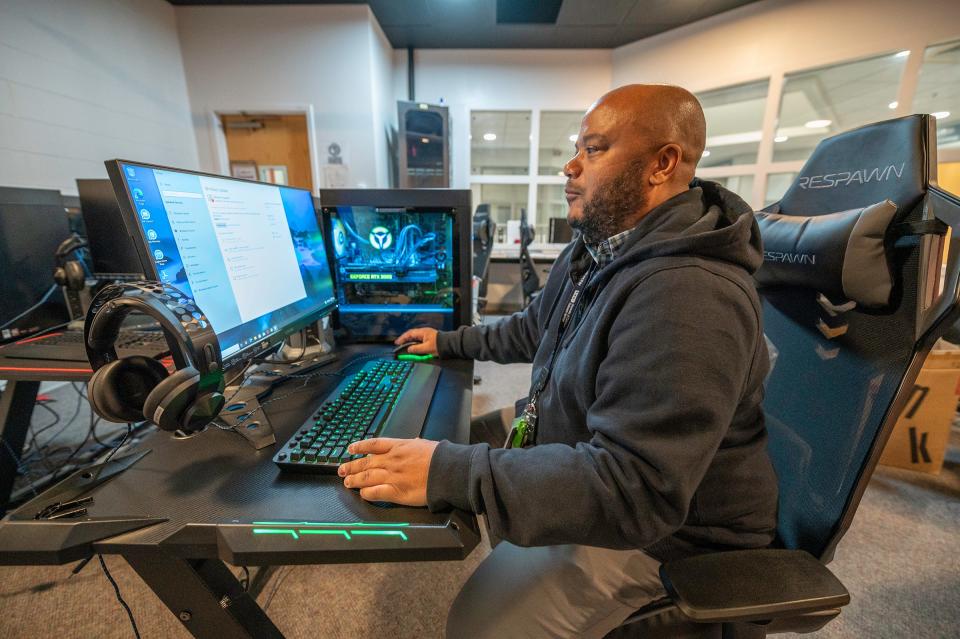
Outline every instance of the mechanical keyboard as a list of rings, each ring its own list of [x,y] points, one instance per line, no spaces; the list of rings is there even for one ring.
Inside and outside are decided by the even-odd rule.
[[[284,471],[316,473],[335,473],[339,464],[361,456],[347,453],[346,446],[355,441],[377,437],[415,438],[420,435],[439,376],[440,367],[386,359],[367,362],[361,370],[346,379],[316,408],[288,442],[278,449],[272,460]]]

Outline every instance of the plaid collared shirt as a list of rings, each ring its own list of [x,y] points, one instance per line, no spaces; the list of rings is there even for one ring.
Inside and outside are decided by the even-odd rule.
[[[625,242],[630,234],[635,229],[631,228],[608,238],[595,245],[585,244],[587,250],[601,269],[610,263],[617,257],[619,250]]]

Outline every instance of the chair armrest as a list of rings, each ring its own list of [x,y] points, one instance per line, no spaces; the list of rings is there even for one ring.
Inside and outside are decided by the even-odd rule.
[[[850,600],[849,593],[840,581],[822,564],[811,555],[801,550],[769,549],[756,549],[709,554],[668,562],[660,567],[660,576],[667,593],[681,611],[693,621],[705,623],[740,621],[760,621],[796,616],[846,605]]]

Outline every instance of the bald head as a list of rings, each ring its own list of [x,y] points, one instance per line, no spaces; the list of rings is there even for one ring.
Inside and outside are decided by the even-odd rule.
[[[632,227],[651,210],[688,189],[705,146],[706,129],[703,111],[695,96],[680,87],[661,85],[628,85],[608,92],[589,108],[582,121],[576,147],[576,154],[564,167],[567,184],[565,191],[569,207],[568,222],[581,231],[586,241],[598,241]]]
[[[645,152],[653,152],[668,144],[677,144],[682,152],[676,177],[686,185],[693,179],[695,170],[705,148],[706,136],[706,125],[702,107],[694,95],[679,86],[634,84],[620,87],[605,94],[592,105],[588,112],[600,110],[608,112],[611,117],[619,120],[622,126],[632,129],[639,140],[644,141]]]

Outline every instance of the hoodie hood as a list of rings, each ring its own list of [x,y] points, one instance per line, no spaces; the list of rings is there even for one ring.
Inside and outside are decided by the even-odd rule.
[[[668,256],[696,256],[725,261],[741,266],[752,274],[760,267],[763,257],[760,232],[751,207],[739,196],[714,182],[694,179],[688,190],[668,200],[652,210],[642,218],[620,250],[617,258],[598,273],[595,282],[599,283],[608,279],[619,269],[649,259]],[[592,260],[579,235],[570,257],[575,273],[589,265]]]

